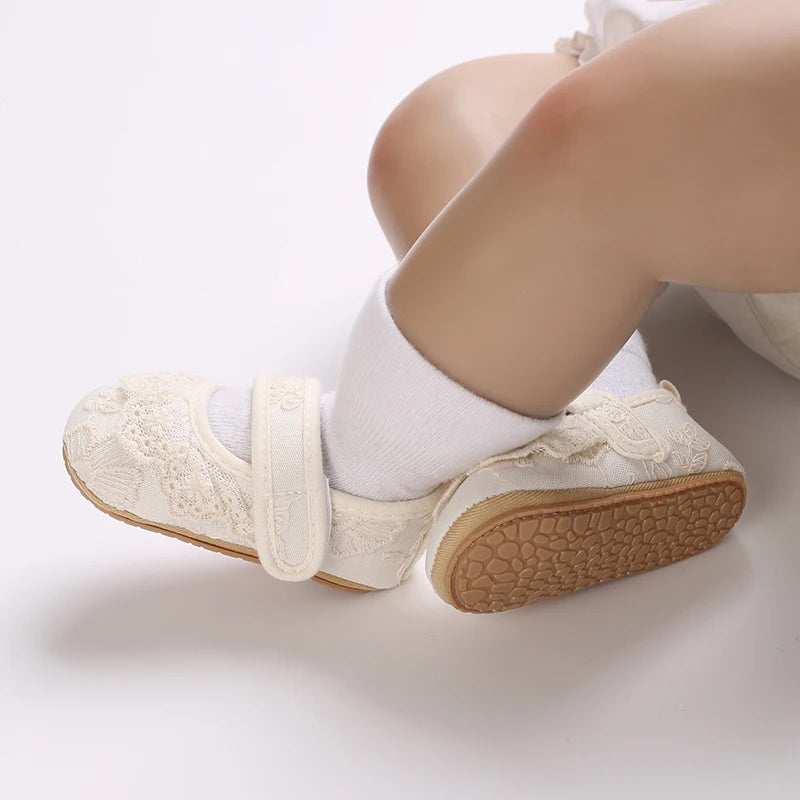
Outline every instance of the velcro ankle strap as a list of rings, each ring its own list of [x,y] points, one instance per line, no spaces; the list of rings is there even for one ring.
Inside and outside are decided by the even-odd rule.
[[[252,448],[253,508],[256,548],[263,567],[271,575],[283,581],[302,581],[313,577],[320,569],[327,550],[331,524],[330,486],[323,472],[320,426],[320,381],[308,378],[287,378],[271,375],[260,375],[254,382],[252,398]]]

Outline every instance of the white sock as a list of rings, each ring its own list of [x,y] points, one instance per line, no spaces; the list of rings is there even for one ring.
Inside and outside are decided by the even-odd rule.
[[[332,487],[351,494],[377,500],[402,500],[425,496],[443,482],[456,477],[484,459],[521,446],[541,436],[561,419],[561,414],[546,421],[518,414],[469,391],[426,360],[397,328],[386,303],[386,285],[393,270],[389,270],[373,286],[350,335],[337,389],[322,396],[322,427],[323,467]],[[214,434],[233,454],[250,461],[250,390],[225,389],[215,392],[209,406],[209,421]]]
[[[653,372],[644,340],[637,330],[621,350],[592,384],[591,389],[607,392],[619,397],[625,397],[641,392],[658,388],[658,382]],[[210,423],[213,431],[226,448],[242,459],[250,461],[251,436],[250,421],[251,409],[249,388],[231,388],[217,391],[212,397],[209,408]],[[334,393],[329,391],[322,397],[323,419],[327,419],[331,409]]]
[[[642,335],[637,330],[620,351],[591,385],[591,389],[607,392],[619,397],[626,397],[641,392],[658,388],[658,382],[653,372]]]

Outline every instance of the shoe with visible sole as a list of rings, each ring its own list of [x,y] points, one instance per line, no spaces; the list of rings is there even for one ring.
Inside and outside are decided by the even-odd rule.
[[[208,400],[219,386],[193,375],[163,373],[125,377],[117,385],[101,388],[87,395],[70,414],[63,437],[63,455],[70,477],[84,496],[112,517],[227,555],[261,563],[270,575],[285,581],[317,580],[339,588],[357,591],[394,588],[406,578],[422,552],[434,509],[447,485],[418,500],[380,503],[331,489],[322,471],[319,406],[320,386],[317,380],[258,376],[253,386],[252,465],[229,452],[213,435],[207,417]]]
[[[571,405],[563,422],[532,444],[488,460],[449,484],[435,511],[426,558],[427,573],[438,596],[461,611],[481,613],[504,611],[673,563],[702,552],[723,539],[740,517],[745,501],[744,470],[731,453],[692,420],[673,385],[664,381],[659,389],[622,399],[600,392],[587,392]]]

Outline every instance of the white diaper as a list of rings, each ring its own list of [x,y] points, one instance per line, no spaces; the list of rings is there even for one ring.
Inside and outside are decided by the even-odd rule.
[[[585,14],[589,24],[588,32],[576,32],[572,38],[560,38],[555,46],[556,51],[576,56],[582,65],[598,54],[618,44],[648,26],[684,12],[712,4],[719,0],[587,0],[585,7]]]

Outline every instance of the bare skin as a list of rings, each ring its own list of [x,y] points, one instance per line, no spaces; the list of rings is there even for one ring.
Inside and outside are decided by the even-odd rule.
[[[550,417],[592,382],[633,331],[665,280],[737,291],[800,291],[800,231],[795,223],[800,197],[800,27],[800,8],[791,0],[732,0],[677,17],[648,30],[563,78],[537,101],[483,167],[447,205],[406,254],[389,286],[388,301],[400,329],[433,363],[474,392],[525,415]]]
[[[393,111],[380,130],[371,153],[368,175],[370,198],[381,227],[398,259],[404,257],[422,233],[444,207],[494,154],[539,98],[554,84],[579,66],[576,57],[559,54],[514,54],[484,58],[458,65],[436,75],[416,89]]]

